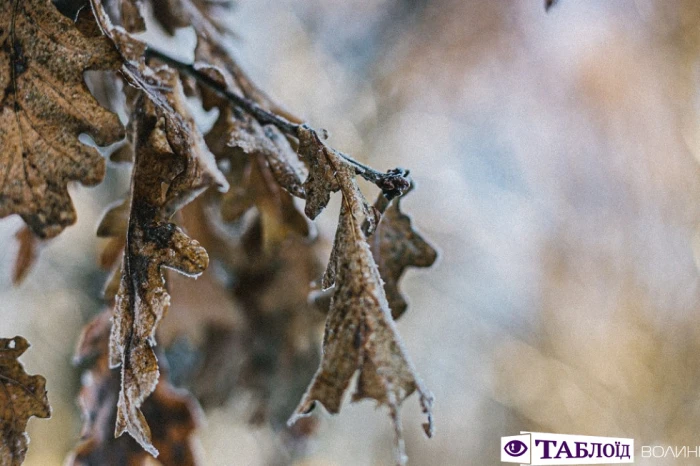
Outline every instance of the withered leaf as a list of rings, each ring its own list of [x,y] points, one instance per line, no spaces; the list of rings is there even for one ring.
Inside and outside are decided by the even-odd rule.
[[[145,21],[140,10],[142,4],[142,0],[121,0],[120,5],[120,15],[122,24],[125,29],[130,32],[142,32],[146,30]]]
[[[79,402],[82,410],[84,423],[81,434],[81,440],[66,462],[67,465],[93,466],[112,465],[143,466],[153,463],[153,459],[130,437],[113,438],[113,427],[116,420],[116,406],[120,388],[119,373],[109,369],[108,358],[109,324],[110,311],[105,311],[100,314],[83,329],[74,360],[76,364],[84,366]],[[159,382],[153,394],[143,405],[144,415],[154,423],[152,442],[159,452],[158,463],[165,465],[193,466],[199,463],[195,450],[192,446],[192,438],[199,424],[200,410],[195,400],[184,391],[173,388],[167,380],[167,371],[161,358],[161,373]]]
[[[262,226],[262,249],[268,253],[277,248],[290,234],[296,234],[305,238],[309,233],[309,227],[305,218],[297,211],[289,194],[281,190],[275,182],[265,161],[260,154],[249,156],[248,163],[243,167],[242,182],[223,195],[221,203],[222,219],[228,223],[237,220],[251,208],[255,207],[259,215]]]
[[[332,150],[321,141],[317,132],[303,125],[298,131],[299,143],[298,153],[301,159],[305,162],[309,169],[309,174],[303,186],[306,194],[305,214],[312,220],[316,218],[329,202],[331,193],[340,189],[335,173],[335,168],[331,163],[328,157],[334,157]]]
[[[360,371],[352,399],[356,401],[365,398],[370,398],[389,407],[396,428],[398,457],[400,464],[404,461],[403,444],[399,419],[399,408],[402,402],[415,391],[419,392],[421,405],[428,418],[424,428],[427,435],[432,435],[432,394],[424,387],[407,355],[396,329],[386,298],[377,266],[374,261],[362,228],[367,212],[363,206],[357,189],[344,180],[348,168],[338,170],[343,188],[343,199],[330,267],[335,271],[329,274],[329,282],[335,286],[327,319],[323,345],[323,355],[320,367],[295,412],[288,422],[292,423],[312,410],[316,401],[321,402],[331,414],[339,412],[344,394],[354,374]]]
[[[1,431],[0,448],[0,466],[19,466],[24,460],[27,450],[29,438],[25,431],[28,419],[33,416],[44,418],[50,418],[50,411],[44,377],[37,375],[31,376],[26,374],[22,365],[18,359],[30,346],[26,339],[20,336],[10,339],[0,338],[0,427]]]
[[[366,244],[366,235],[373,232],[379,219],[380,212],[375,207],[368,204],[358,185],[351,167],[344,163],[335,152],[327,152],[326,159],[329,167],[332,167],[333,175],[337,183],[343,194],[343,203],[348,203],[347,207],[352,210],[357,217],[364,219],[362,240],[358,237],[352,236],[357,241],[364,241]],[[338,267],[337,264],[341,251],[344,246],[344,242],[338,236],[339,227],[338,226],[330,258],[324,274],[321,281],[321,290],[327,290],[335,284]]]
[[[108,207],[98,225],[96,235],[101,238],[116,237],[124,236],[128,226],[130,207],[129,199],[123,199],[125,200],[117,201]]]
[[[182,90],[177,75],[164,68],[156,72],[162,88],[171,90],[155,102],[143,91],[134,96],[131,127],[135,157],[132,175],[130,212],[120,287],[116,298],[110,346],[110,367],[122,366],[122,381],[118,404],[115,436],[127,431],[153,456],[158,454],[151,441],[151,432],[140,408],[144,401],[155,389],[158,379],[158,363],[154,352],[156,327],[168,308],[170,299],[166,289],[161,267],[166,267],[192,277],[202,273],[208,263],[207,253],[200,245],[169,220],[174,212],[211,184],[227,185],[213,166],[213,158],[204,145],[184,106]],[[167,102],[167,107],[159,105],[164,98]]]
[[[129,219],[130,209],[130,199],[127,194],[124,199],[115,203],[108,207],[98,225],[96,235],[101,238],[105,238],[99,257],[99,261],[100,267],[106,270],[110,270],[110,274],[104,287],[103,292],[104,299],[110,303],[115,297],[119,289],[121,273],[121,261],[125,245]]]
[[[251,117],[241,113],[231,117],[226,123],[226,130],[229,136],[228,147],[239,148],[245,155],[258,155],[264,159],[274,179],[279,185],[290,193],[300,198],[305,198],[305,192],[301,180],[305,175],[305,170],[284,135],[274,125],[268,125],[264,127]]]
[[[414,230],[409,216],[401,212],[400,207],[401,196],[390,202],[380,193],[374,207],[383,214],[375,232],[369,239],[370,247],[381,277],[384,281],[384,288],[393,318],[397,319],[406,311],[408,304],[399,289],[399,281],[407,267],[430,267],[437,258],[437,252],[419,233]]]
[[[202,87],[200,91],[203,107],[207,110],[214,108],[219,108],[219,116],[206,138],[208,144],[217,159],[232,158],[242,153],[248,155],[259,154],[266,160],[274,178],[281,187],[297,197],[304,198],[305,194],[301,179],[305,176],[305,168],[290,145],[286,137],[272,124],[263,125],[240,109],[231,108],[230,102],[206,87]],[[229,71],[220,67],[195,63],[196,69],[218,84],[220,88],[242,92]],[[218,56],[211,56],[215,61],[226,64],[229,60],[223,60]]]
[[[13,270],[12,279],[13,284],[18,285],[24,280],[34,264],[38,255],[38,251],[40,247],[38,238],[34,235],[29,227],[25,226],[17,232],[15,236],[19,245],[18,251]]]
[[[50,0],[32,0],[12,1],[6,0],[0,3],[0,131],[0,145],[3,149],[0,159],[0,217],[18,213],[37,236],[43,238],[54,237],[76,220],[76,214],[67,190],[69,181],[79,181],[86,185],[94,185],[102,180],[105,170],[104,161],[98,151],[79,142],[79,134],[87,132],[100,146],[113,143],[124,137],[124,130],[117,116],[101,107],[90,93],[83,79],[85,70],[114,69],[119,66],[118,55],[109,40],[102,36],[88,37],[80,33],[73,23],[56,9]]]
[[[154,19],[170,34],[174,34],[176,29],[189,26],[194,26],[196,31],[218,40],[220,34],[231,33],[221,18],[226,9],[230,9],[233,2],[232,0],[148,0],[152,7]],[[143,32],[146,28],[141,10],[144,0],[119,0],[121,25],[129,32]]]
[[[170,313],[184,304],[191,316],[184,324],[192,327],[208,322],[206,338],[197,351],[205,358],[190,377],[189,388],[205,406],[218,406],[232,397],[244,397],[251,406],[249,421],[254,424],[270,423],[291,452],[303,450],[305,438],[314,431],[318,419],[306,419],[290,428],[286,428],[286,421],[318,366],[320,349],[320,331],[325,315],[314,309],[307,299],[311,281],[317,277],[322,269],[317,256],[313,239],[304,239],[297,235],[290,236],[281,247],[265,253],[259,245],[263,236],[261,218],[254,218],[244,230],[221,222],[218,201],[222,194],[212,190],[183,209],[183,224],[202,241],[213,260],[217,260],[226,275],[236,279],[219,281],[233,300],[225,310],[236,319],[228,323],[210,321],[210,299],[202,300],[200,292],[188,300],[179,296],[189,290],[173,287],[174,305]],[[197,285],[212,275],[211,269],[197,280]],[[216,295],[217,291],[209,290],[207,296]]]
[[[262,222],[263,233],[262,244],[264,251],[269,252],[279,246],[281,242],[292,233],[305,237],[309,235],[309,226],[307,221],[297,209],[290,194],[300,197],[304,195],[301,179],[304,175],[304,168],[286,138],[278,129],[271,125],[263,126],[250,116],[240,111],[231,109],[227,101],[203,90],[202,95],[205,108],[218,107],[220,111],[219,117],[206,137],[206,141],[219,162],[227,165],[227,179],[233,188],[221,198],[222,219],[226,222],[235,222],[253,207],[257,210]],[[225,72],[217,68],[203,67],[207,75],[225,85],[227,81]]]

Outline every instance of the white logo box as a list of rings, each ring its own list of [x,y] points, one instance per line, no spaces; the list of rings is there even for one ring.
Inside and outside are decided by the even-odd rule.
[[[521,431],[521,435],[501,437],[501,462],[516,463],[523,465],[573,465],[596,464],[628,464],[634,462],[634,439],[625,438],[573,435]],[[527,450],[520,454],[522,445],[526,446]]]

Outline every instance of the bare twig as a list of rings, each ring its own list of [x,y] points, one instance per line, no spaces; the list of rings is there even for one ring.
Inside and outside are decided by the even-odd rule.
[[[258,105],[255,101],[231,91],[205,73],[199,70],[192,64],[182,62],[152,47],[148,47],[145,52],[146,59],[156,59],[194,78],[220,95],[236,106],[246,111],[262,124],[272,124],[285,134],[298,139],[300,130],[312,131],[317,138],[321,139],[318,131],[306,124],[293,123],[285,118]],[[387,171],[383,173],[356,160],[346,154],[331,148],[337,154],[346,162],[352,166],[357,174],[378,186],[389,200],[401,195],[410,187],[409,171],[399,167]]]

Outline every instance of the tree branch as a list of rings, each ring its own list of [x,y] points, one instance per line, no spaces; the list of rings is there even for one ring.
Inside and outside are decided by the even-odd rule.
[[[318,137],[319,132],[306,124],[297,124],[260,106],[254,101],[231,91],[209,76],[199,70],[192,64],[182,62],[170,56],[163,52],[149,46],[145,52],[145,58],[158,60],[194,78],[220,95],[236,106],[241,108],[250,114],[259,122],[263,124],[271,124],[275,126],[286,135],[299,139],[298,131],[302,128],[313,132]],[[355,169],[356,173],[379,187],[387,198],[391,199],[404,193],[410,186],[409,171],[399,167],[389,170],[385,173],[380,172],[375,169],[357,161],[348,155],[334,149],[330,148]]]

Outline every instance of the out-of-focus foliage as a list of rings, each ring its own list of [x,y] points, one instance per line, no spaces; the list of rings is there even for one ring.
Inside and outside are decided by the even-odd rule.
[[[486,2],[474,0],[394,1],[242,1],[229,22],[240,38],[236,54],[260,86],[331,133],[334,144],[379,166],[399,162],[410,169],[419,188],[401,203],[417,219],[420,230],[445,252],[432,274],[407,270],[402,287],[419,313],[408,312],[397,323],[410,353],[436,397],[437,436],[424,442],[416,404],[407,400],[405,435],[411,464],[497,464],[497,438],[524,430],[548,430],[582,434],[631,436],[641,445],[692,445],[697,432],[697,328],[700,172],[696,160],[700,150],[697,83],[699,5],[694,0],[560,1],[545,14],[541,2]],[[25,464],[59,464],[79,433],[78,410],[70,401],[78,389],[68,362],[82,321],[99,306],[83,290],[91,286],[97,296],[105,278],[84,248],[99,248],[92,234],[101,210],[127,190],[125,169],[107,167],[121,177],[90,191],[75,187],[73,195],[82,221],[48,244],[41,259],[20,289],[4,292],[0,305],[1,323],[28,337],[36,350],[25,355],[26,365],[50,378],[54,418],[29,424],[30,433],[51,441],[32,443]],[[233,455],[245,464],[383,464],[391,461],[392,426],[369,405],[347,406],[338,418],[320,417],[321,428],[303,456],[295,456],[267,426],[249,427],[247,415],[260,404],[241,388],[229,403],[208,409],[208,424],[200,431],[207,464],[226,464]],[[202,311],[229,299],[230,315],[207,314],[218,328],[243,336],[247,323],[245,304],[203,280],[228,268],[215,261],[196,283],[203,288],[193,299]],[[190,351],[206,331],[192,326],[194,336],[166,338],[174,379],[179,370],[233,363],[228,356],[242,350],[246,342],[224,338],[230,345],[216,357]],[[306,338],[292,339],[281,328],[267,334],[266,320],[256,317],[255,341],[284,340],[317,362],[317,349]],[[284,376],[293,377],[297,366],[256,349],[251,368],[289,367]],[[164,330],[184,316],[176,290]],[[7,249],[0,254],[11,254],[19,224],[5,221]],[[320,231],[329,236],[337,217],[329,213],[319,215]],[[274,407],[289,401],[275,394],[275,378],[258,378],[270,387]],[[314,247],[324,262],[332,246],[320,238]],[[192,49],[192,38],[183,30],[175,32],[185,51]],[[256,281],[236,282],[237,274],[225,272],[234,290]],[[317,324],[323,315],[289,313],[291,322],[310,316]],[[41,319],[49,301],[55,317],[50,324]],[[188,225],[186,230],[211,252],[201,235]],[[260,293],[260,302],[272,306],[272,293]]]
[[[4,466],[18,466],[22,464],[26,455],[29,438],[26,432],[27,423],[30,417],[48,418],[50,414],[50,408],[47,396],[45,377],[38,375],[29,376],[18,359],[29,347],[29,343],[22,337],[18,336],[11,339],[0,338],[0,463]]]

